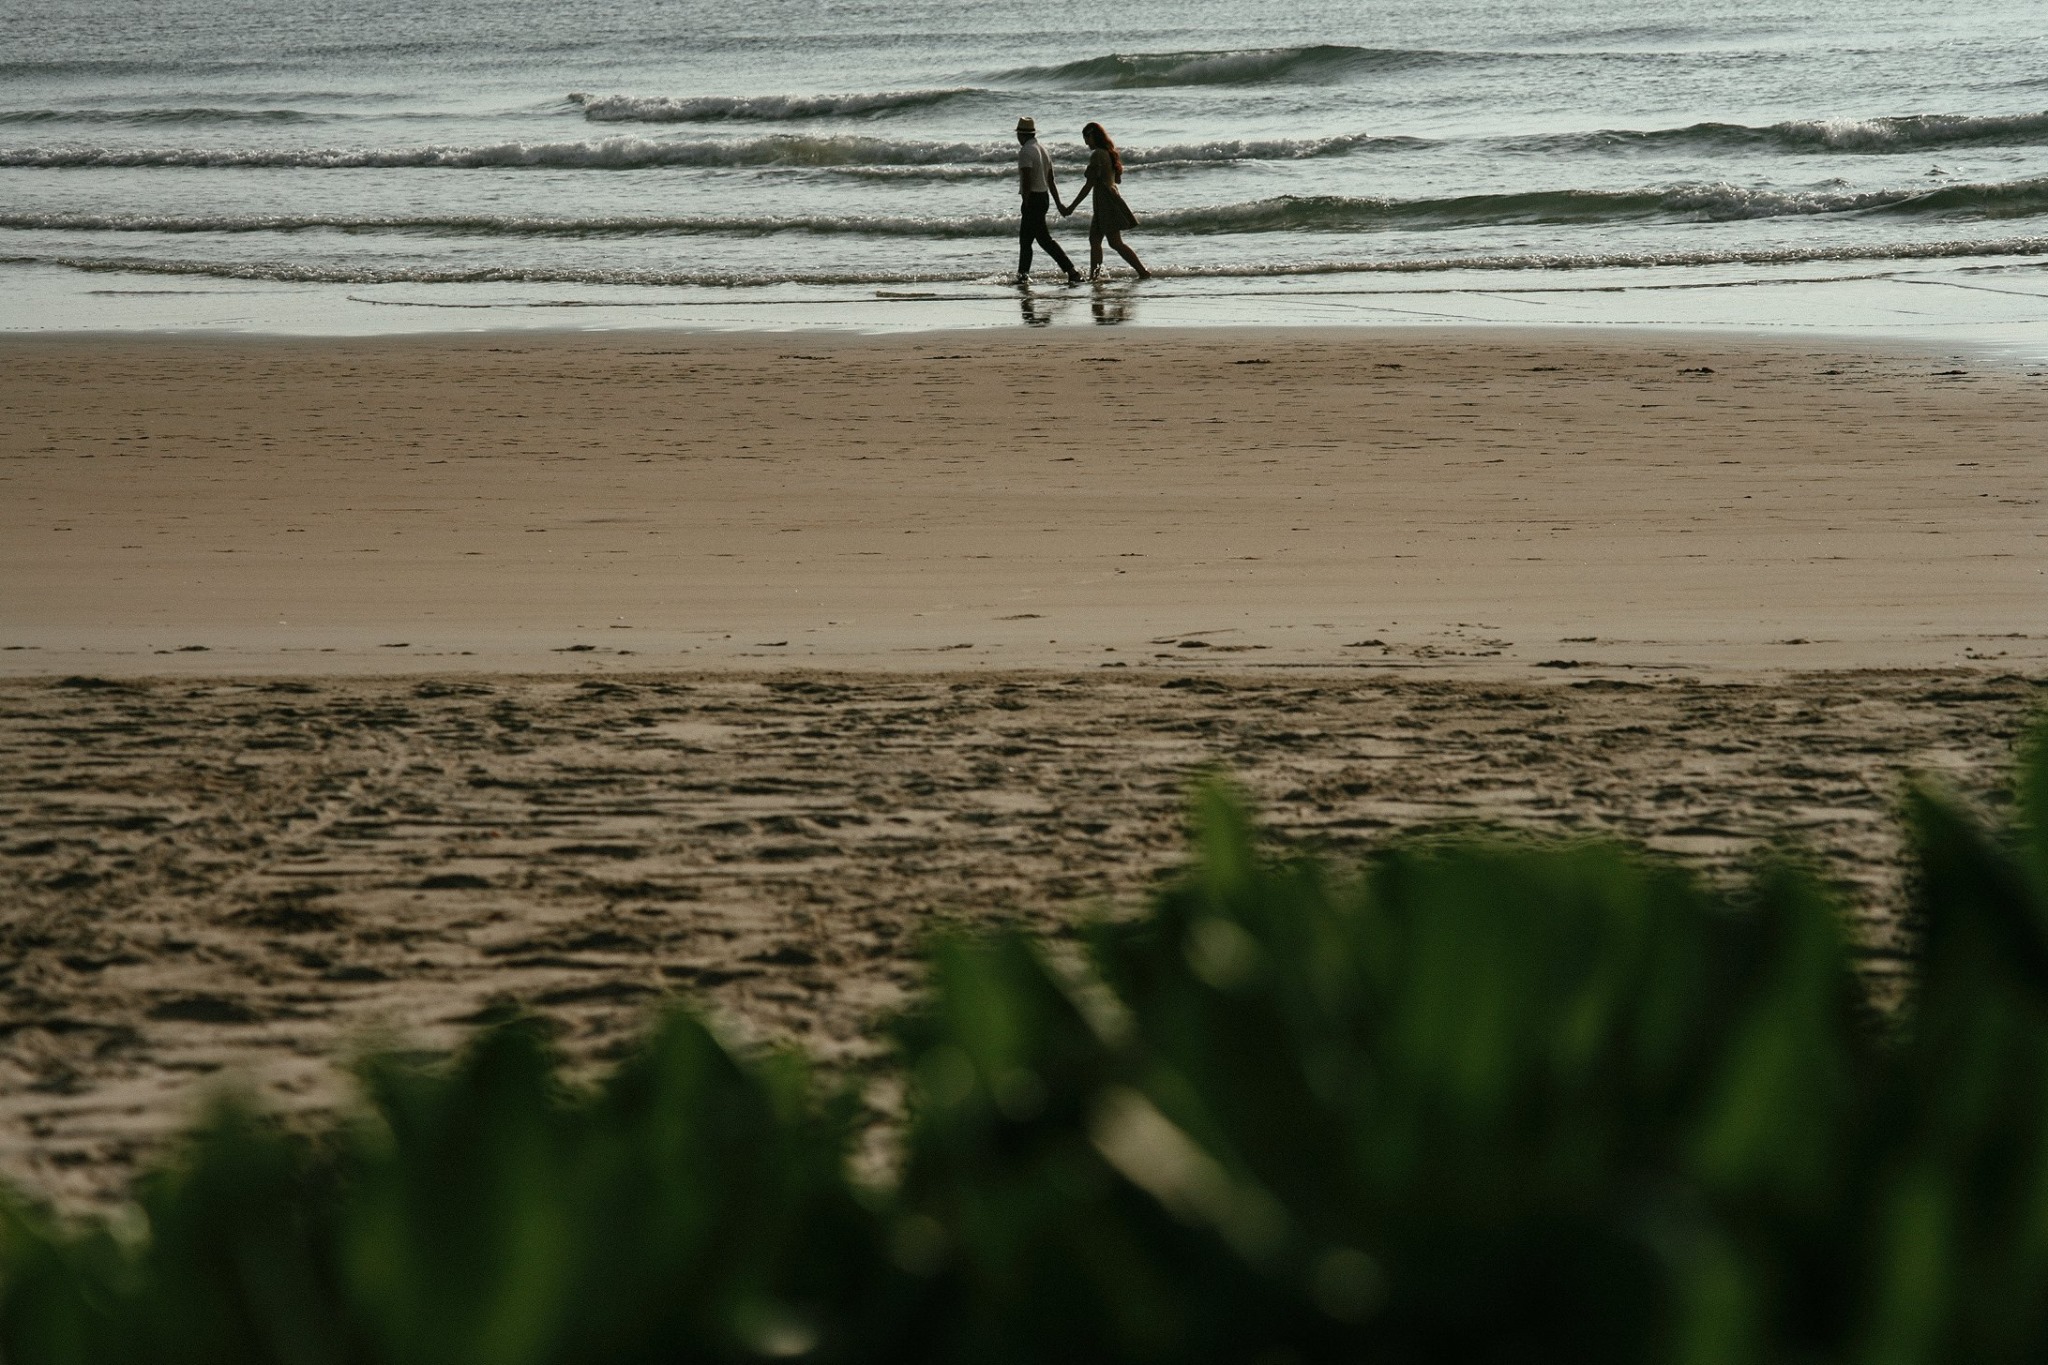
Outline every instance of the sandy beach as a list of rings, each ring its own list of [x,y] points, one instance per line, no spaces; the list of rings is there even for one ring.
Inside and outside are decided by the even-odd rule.
[[[1878,356],[1713,338],[1551,332],[1207,331],[854,337],[633,335],[349,340],[1,340],[0,672],[220,675],[735,666],[920,669],[1167,663],[1399,667],[1501,676],[1559,660],[1639,671],[1948,666],[1987,656],[2028,668],[2048,657],[2047,477],[2048,413],[2037,379],[1931,350]]]
[[[2048,672],[2041,381],[1935,351],[1862,352],[1701,337],[1356,331],[892,337],[638,335],[300,340],[0,340],[0,889],[0,1173],[71,1201],[107,1200],[208,1089],[234,1077],[287,1110],[334,1103],[337,1058],[380,1038],[437,1046],[515,1004],[549,1013],[576,1057],[609,1056],[662,999],[695,998],[742,1036],[795,1040],[837,1068],[872,1065],[875,1021],[914,986],[918,940],[943,923],[1018,921],[1056,932],[1080,911],[1131,900],[1180,856],[1184,794],[1202,771],[1231,773],[1280,840],[1353,853],[1394,831],[1478,822],[1637,839],[1720,875],[1790,835],[1843,887],[1869,971],[1882,989],[1907,942],[1892,803],[1911,769],[1993,800]]]

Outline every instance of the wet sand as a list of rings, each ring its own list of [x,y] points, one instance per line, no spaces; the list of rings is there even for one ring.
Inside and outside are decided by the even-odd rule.
[[[0,339],[0,672],[224,675],[691,667],[922,669],[1068,667],[1211,653],[1210,664],[1399,666],[1505,676],[1557,660],[1652,671],[1951,665],[1982,656],[2031,667],[2048,661],[2048,408],[2038,379],[1927,351],[1881,355],[1708,337],[1558,332],[1208,331],[856,338],[634,334],[344,340]]]
[[[1197,773],[1228,771],[1255,796],[1276,839],[1352,853],[1391,832],[1473,820],[1637,839],[1719,875],[1788,834],[1842,884],[1872,982],[1892,991],[1907,940],[1892,801],[1913,768],[1994,798],[2048,672],[2046,412],[2037,380],[1930,353],[1865,354],[1698,338],[1466,334],[1141,332],[1054,338],[496,337],[361,341],[0,340],[0,1174],[71,1201],[106,1200],[207,1091],[234,1078],[289,1111],[337,1101],[336,1059],[378,1038],[439,1047],[512,1004],[546,1012],[582,1061],[611,1056],[651,1008],[679,995],[710,1007],[739,1037],[794,1039],[837,1068],[875,1064],[874,1022],[916,984],[916,941],[940,923],[1014,921],[1057,932],[1090,907],[1132,904],[1181,854],[1182,799]]]

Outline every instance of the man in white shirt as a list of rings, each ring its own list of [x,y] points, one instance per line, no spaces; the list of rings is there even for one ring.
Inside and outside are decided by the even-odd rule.
[[[1051,157],[1036,137],[1035,121],[1030,117],[1022,117],[1017,124],[1016,133],[1020,148],[1018,163],[1022,213],[1019,232],[1018,284],[1028,283],[1032,263],[1034,242],[1042,247],[1066,273],[1068,285],[1078,285],[1082,279],[1071,260],[1050,234],[1046,216],[1057,190]]]

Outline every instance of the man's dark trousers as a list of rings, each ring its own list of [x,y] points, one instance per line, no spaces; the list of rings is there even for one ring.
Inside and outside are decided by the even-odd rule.
[[[1047,222],[1047,216],[1051,202],[1049,193],[1025,193],[1022,197],[1022,215],[1019,231],[1020,250],[1018,272],[1020,277],[1028,275],[1031,269],[1033,243],[1040,244],[1068,276],[1076,273],[1071,260],[1051,235]]]

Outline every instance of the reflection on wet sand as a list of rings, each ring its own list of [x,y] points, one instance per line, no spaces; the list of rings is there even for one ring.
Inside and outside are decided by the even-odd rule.
[[[1047,326],[1051,324],[1055,310],[1052,300],[1039,298],[1031,293],[1028,286],[1020,286],[1018,297],[1022,322],[1028,326]]]
[[[1095,281],[1089,303],[1090,315],[1095,325],[1118,325],[1135,321],[1135,284],[1112,285],[1104,281]],[[1027,326],[1042,327],[1051,325],[1074,299],[1074,294],[1036,295],[1026,286],[1020,286],[1018,292],[1020,319]]]
[[[1096,325],[1116,325],[1134,321],[1135,291],[1132,286],[1114,287],[1098,280],[1095,284],[1091,305],[1092,318]]]

